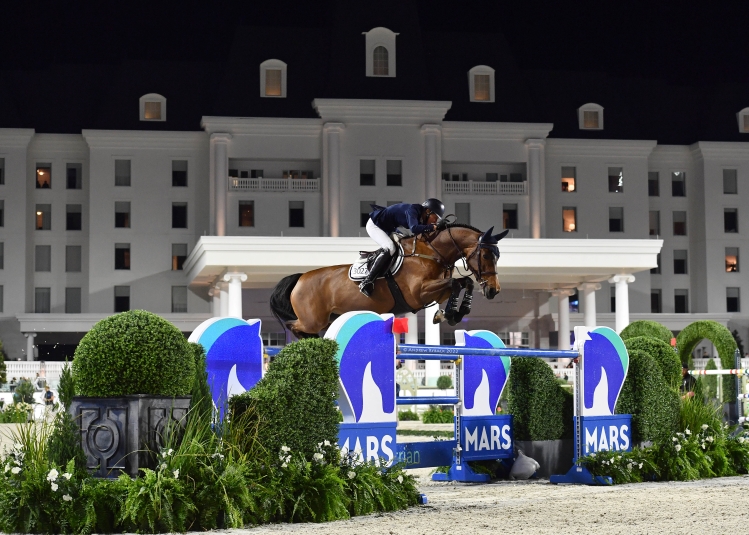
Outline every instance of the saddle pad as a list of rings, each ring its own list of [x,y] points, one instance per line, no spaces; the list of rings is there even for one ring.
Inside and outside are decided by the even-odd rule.
[[[360,282],[368,275],[369,271],[367,266],[368,262],[368,258],[361,258],[351,265],[348,275],[351,281]],[[404,258],[404,252],[400,243],[397,243],[397,251],[396,256],[389,269],[383,275],[388,272],[394,275],[398,272],[402,265]]]

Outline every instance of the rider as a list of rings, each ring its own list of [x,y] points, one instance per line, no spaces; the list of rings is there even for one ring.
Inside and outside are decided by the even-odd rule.
[[[431,198],[420,204],[399,203],[385,208],[373,205],[374,211],[370,213],[370,218],[366,225],[366,229],[370,237],[382,247],[374,261],[367,277],[360,283],[359,290],[369,298],[374,289],[374,282],[389,266],[393,255],[396,253],[396,247],[390,236],[399,227],[404,227],[410,230],[414,235],[435,231],[435,225],[442,220],[445,208],[442,202],[437,199]]]

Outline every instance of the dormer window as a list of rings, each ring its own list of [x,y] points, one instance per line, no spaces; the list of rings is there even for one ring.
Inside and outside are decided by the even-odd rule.
[[[140,118],[141,121],[166,121],[166,98],[158,94],[148,94],[141,97],[139,102]]]
[[[579,107],[578,112],[579,128],[586,130],[603,130],[603,107],[597,104],[589,103]]]
[[[740,133],[749,133],[749,108],[745,108],[738,112],[737,115],[738,125]]]
[[[260,96],[270,98],[285,98],[287,95],[287,65],[282,61],[275,59],[269,59],[260,64]]]
[[[396,57],[395,39],[398,34],[386,28],[379,27],[363,33],[365,37],[366,69],[366,77],[395,77],[396,73],[396,65],[395,61]]]
[[[495,102],[495,71],[490,67],[482,65],[471,68],[468,73],[469,81],[469,88],[470,102],[485,102],[490,103]]]

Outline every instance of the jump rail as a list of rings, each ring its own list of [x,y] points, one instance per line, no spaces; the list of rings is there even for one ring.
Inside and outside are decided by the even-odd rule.
[[[466,347],[452,346],[435,346],[416,344],[398,344],[398,358],[407,358],[407,354],[411,359],[428,360],[454,360],[465,354],[480,356],[554,358],[579,358],[579,351],[567,350],[553,350],[506,348],[497,349],[481,348],[470,348],[469,352]],[[445,358],[451,356],[455,358]]]

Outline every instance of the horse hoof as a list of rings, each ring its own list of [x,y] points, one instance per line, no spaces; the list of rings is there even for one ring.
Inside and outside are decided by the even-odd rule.
[[[433,324],[438,324],[442,322],[446,321],[445,313],[444,310],[439,309],[437,313],[435,313],[433,320]]]

